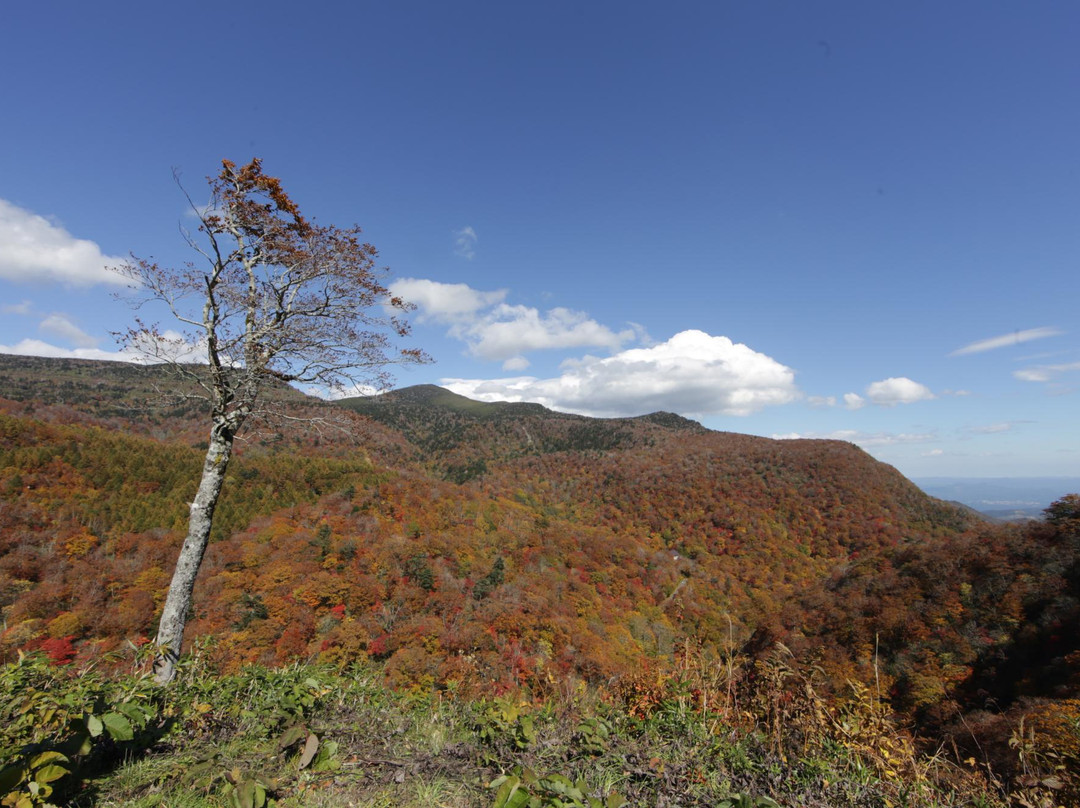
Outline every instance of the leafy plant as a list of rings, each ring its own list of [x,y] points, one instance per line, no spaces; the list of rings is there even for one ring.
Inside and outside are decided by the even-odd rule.
[[[527,749],[536,739],[536,730],[534,718],[528,711],[528,705],[521,703],[510,697],[500,697],[484,709],[476,723],[476,729],[480,739],[488,745],[497,749],[506,744],[517,750]]]
[[[612,727],[610,723],[600,718],[587,718],[577,726],[577,732],[579,745],[582,750],[591,754],[601,754],[608,749],[608,743],[612,733]]]
[[[558,774],[539,776],[529,769],[522,769],[514,774],[501,776],[489,784],[491,788],[497,789],[492,808],[619,808],[627,803],[620,794],[612,793],[602,798],[589,796],[584,782],[580,780],[575,783],[568,778]]]
[[[761,796],[755,797],[748,794],[740,793],[731,796],[719,802],[716,808],[782,808],[779,803],[768,797]]]
[[[55,791],[63,792],[74,786],[92,759],[101,760],[126,748],[147,744],[162,718],[155,690],[145,677],[131,677],[121,680],[105,680],[88,670],[76,675],[50,665],[41,654],[21,655],[16,663],[0,668],[0,718],[5,726],[0,738],[0,758],[7,762],[0,769],[0,805],[22,808],[50,805]]]

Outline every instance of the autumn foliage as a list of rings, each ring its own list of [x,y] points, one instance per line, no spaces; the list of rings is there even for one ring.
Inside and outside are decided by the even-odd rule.
[[[850,445],[831,441],[773,441],[649,419],[601,422],[529,411],[470,418],[417,405],[416,413],[393,412],[365,427],[380,445],[400,447],[393,465],[373,465],[360,453],[327,452],[309,435],[244,446],[228,474],[215,531],[195,592],[189,636],[203,639],[208,657],[226,673],[252,663],[380,661],[387,681],[397,687],[481,695],[526,691],[541,697],[568,680],[585,680],[623,694],[645,712],[689,653],[715,668],[737,651],[741,659],[769,660],[780,642],[794,659],[819,671],[815,693],[844,701],[855,683],[872,689],[923,732],[1004,759],[1020,714],[1037,740],[1075,758],[1078,748],[1066,717],[1080,715],[1080,509],[1074,496],[1054,504],[1045,523],[998,527],[924,495],[897,473]],[[6,628],[0,638],[3,658],[40,647],[56,662],[97,660],[120,644],[151,635],[177,548],[201,453],[193,446],[66,420],[44,405],[31,418],[18,401],[0,406],[0,596]],[[515,417],[526,418],[533,446],[511,445]],[[454,470],[481,460],[483,471],[460,483]]]

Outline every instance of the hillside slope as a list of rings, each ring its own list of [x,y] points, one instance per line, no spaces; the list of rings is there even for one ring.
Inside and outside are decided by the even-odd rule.
[[[780,646],[823,673],[822,688],[842,695],[849,680],[871,683],[900,710],[936,732],[949,733],[957,711],[1050,698],[1066,712],[1080,692],[1080,532],[1068,518],[1045,528],[998,527],[926,495],[897,472],[850,444],[833,441],[782,441],[711,431],[669,414],[608,421],[554,413],[534,405],[474,403],[437,388],[421,387],[338,407],[295,395],[295,413],[341,411],[356,430],[354,443],[283,430],[276,440],[250,440],[230,469],[214,535],[197,587],[189,637],[206,639],[205,656],[228,671],[250,663],[378,661],[391,685],[479,694],[526,689],[541,693],[570,676],[606,686],[670,666],[690,652],[718,660],[739,650],[753,658]],[[103,378],[124,392],[123,369],[37,360],[13,399],[0,400],[0,655],[41,648],[58,660],[94,660],[128,640],[151,636],[178,545],[200,458],[192,413],[109,411]],[[67,379],[79,393],[58,401],[56,390]]]

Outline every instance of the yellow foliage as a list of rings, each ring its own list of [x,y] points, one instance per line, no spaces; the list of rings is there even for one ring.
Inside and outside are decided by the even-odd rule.
[[[82,626],[81,621],[78,615],[70,611],[61,613],[49,622],[46,629],[50,637],[55,638],[60,638],[73,635],[78,635],[81,631]]]
[[[1031,716],[1031,722],[1041,746],[1051,751],[1062,760],[1068,763],[1071,770],[1080,772],[1080,699],[1063,699],[1040,705]]]
[[[25,645],[40,635],[44,627],[44,622],[39,619],[30,619],[21,622],[11,627],[0,636],[0,647],[5,646],[10,650]]]
[[[90,533],[84,531],[67,539],[64,544],[65,554],[69,559],[81,558],[88,554],[98,543],[98,538]]]
[[[336,605],[345,602],[349,587],[347,583],[340,577],[329,574],[324,571],[319,572],[305,579],[292,593],[296,600],[313,608]]]
[[[153,597],[155,604],[160,604],[165,598],[170,581],[169,575],[158,566],[153,566],[139,573],[136,577],[134,583],[134,588],[147,592]]]

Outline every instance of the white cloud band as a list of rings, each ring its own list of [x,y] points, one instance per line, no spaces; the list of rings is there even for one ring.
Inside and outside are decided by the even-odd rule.
[[[1019,380],[1034,382],[1050,382],[1062,374],[1080,370],[1080,362],[1035,366],[1019,370],[1013,372],[1013,376]]]
[[[788,403],[799,397],[792,370],[769,357],[724,337],[693,330],[678,333],[666,342],[649,347],[626,350],[606,358],[588,357],[563,363],[563,375],[552,379],[525,377],[489,380],[445,379],[440,383],[455,392],[482,401],[536,401],[553,409],[603,417],[632,416],[663,409],[693,416],[716,414],[749,415],[765,407]]]
[[[1042,327],[1031,329],[1023,330],[974,342],[953,351],[948,356],[958,356],[982,352],[1040,339],[1061,335],[1065,333],[1060,329],[1053,327]]]
[[[933,433],[892,433],[884,432],[870,433],[860,432],[856,430],[838,430],[828,433],[800,433],[772,434],[773,439],[825,439],[847,441],[862,447],[873,447],[909,444],[927,443],[937,440],[937,435]]]

